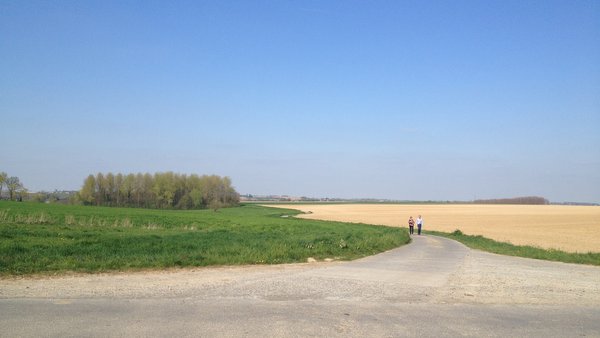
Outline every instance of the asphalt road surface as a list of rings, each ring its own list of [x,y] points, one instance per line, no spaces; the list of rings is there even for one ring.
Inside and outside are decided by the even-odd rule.
[[[92,275],[86,275],[0,280],[0,337],[233,337],[311,337],[349,336],[364,337],[428,336],[489,336],[600,337],[600,268],[501,256],[471,250],[454,241],[432,236],[415,236],[412,244],[377,255],[354,261],[266,266],[209,268]]]

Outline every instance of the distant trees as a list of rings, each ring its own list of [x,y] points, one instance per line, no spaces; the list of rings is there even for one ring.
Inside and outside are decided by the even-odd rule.
[[[79,203],[78,196],[79,192],[69,191],[60,191],[56,190],[52,192],[46,191],[41,191],[28,194],[28,200],[41,203],[60,203],[64,204],[71,203]]]
[[[6,186],[9,195],[9,199],[12,200],[18,199],[21,200],[25,197],[27,193],[27,189],[23,185],[18,177],[14,176],[9,177],[4,171],[0,175],[0,199],[2,195],[2,190],[3,186]]]
[[[507,198],[499,199],[474,200],[473,203],[478,204],[516,204],[539,205],[544,205],[549,204],[548,200],[542,197],[534,196],[528,196],[524,197]]]
[[[231,180],[227,177],[222,177],[214,175],[206,176],[178,174],[171,172],[153,174],[114,174],[110,173],[104,174],[90,175],[84,180],[83,185],[78,194],[78,198],[81,203],[88,205],[172,209],[201,209],[210,208],[216,210],[222,207],[232,206],[239,203],[239,195],[231,185]]]

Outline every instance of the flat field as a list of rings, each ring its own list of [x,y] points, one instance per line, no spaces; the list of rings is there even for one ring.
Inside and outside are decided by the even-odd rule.
[[[210,210],[159,210],[81,206],[0,201],[0,276],[73,271],[84,272],[98,272],[114,270],[159,269],[168,267],[306,262],[308,258],[348,260],[370,255],[396,247],[409,242],[407,231],[388,227],[307,220],[287,216],[295,215],[299,211],[268,208],[255,205],[221,209],[217,212]]]
[[[407,227],[408,217],[422,215],[424,222],[424,230],[451,232],[457,229],[468,235],[479,235],[499,241],[520,245],[529,245],[549,249],[556,249],[568,252],[600,252],[600,206],[518,205],[498,205],[406,204],[289,204],[272,206],[297,209],[307,213],[296,216],[303,218],[386,225],[396,227]]]

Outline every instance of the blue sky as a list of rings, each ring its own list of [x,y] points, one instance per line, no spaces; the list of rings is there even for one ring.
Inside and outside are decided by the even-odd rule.
[[[0,170],[19,177],[30,190],[79,189],[87,174],[99,172],[169,172],[228,175],[240,193],[326,197],[454,200],[539,195],[554,201],[600,202],[600,1],[133,1],[0,1]]]

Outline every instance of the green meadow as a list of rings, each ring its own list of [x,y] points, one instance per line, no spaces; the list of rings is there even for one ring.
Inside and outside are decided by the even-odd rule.
[[[252,205],[220,209],[216,212],[211,210],[163,210],[82,206],[69,205],[0,201],[0,276],[76,272],[95,272],[201,266],[306,262],[309,257],[321,260],[328,258],[339,260],[350,260],[374,254],[408,243],[410,239],[405,229],[349,223],[307,220],[291,217],[300,212],[295,210],[278,209]]]

